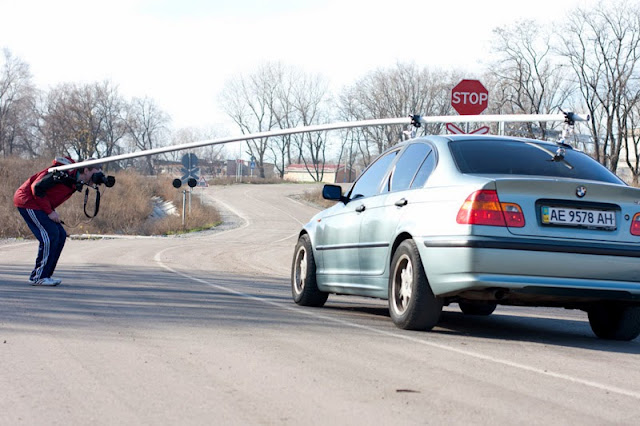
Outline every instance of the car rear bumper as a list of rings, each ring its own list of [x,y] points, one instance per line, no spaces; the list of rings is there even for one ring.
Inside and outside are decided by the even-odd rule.
[[[453,296],[466,292],[483,291],[487,289],[504,289],[514,298],[517,293],[521,299],[536,299],[545,298],[549,300],[569,298],[576,299],[584,298],[593,299],[640,300],[640,245],[600,243],[583,244],[571,241],[490,237],[416,239],[428,279],[435,294],[439,296]]]
[[[435,239],[423,240],[423,244],[427,247],[434,248],[440,248],[459,247],[483,249],[483,248],[504,250],[527,251],[536,251],[560,253],[581,254],[587,254],[607,256],[616,256],[640,258],[640,244],[623,244],[591,242],[587,243],[575,241],[522,238],[489,237],[470,237],[462,239]]]

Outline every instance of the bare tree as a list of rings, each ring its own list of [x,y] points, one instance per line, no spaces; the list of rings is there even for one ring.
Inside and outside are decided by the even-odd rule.
[[[375,70],[342,91],[338,101],[339,116],[345,120],[359,120],[403,117],[415,114],[426,115],[443,115],[450,114],[452,110],[450,103],[450,90],[460,79],[460,74],[420,69],[414,64],[397,63],[393,68]],[[373,158],[389,147],[401,141],[404,129],[399,126],[381,126],[362,129],[358,131],[358,141],[361,157],[365,165],[369,164]],[[425,127],[423,131],[429,133],[440,133],[442,124],[434,124]]]
[[[106,81],[102,83],[95,85],[97,99],[96,111],[99,116],[103,117],[102,124],[101,140],[98,145],[99,151],[99,156],[109,156],[118,154],[122,152],[124,148],[121,144],[127,132],[126,117],[126,112],[127,106],[126,102],[119,93],[117,87]]]
[[[342,132],[340,145],[340,149],[337,162],[338,169],[337,172],[339,172],[340,165],[344,163],[345,170],[347,182],[354,182],[355,178],[357,177],[354,172],[358,154],[358,148],[357,131],[353,131],[353,129]]]
[[[631,174],[632,184],[635,186],[639,186],[640,180],[640,104],[636,103],[628,112],[627,131],[625,142],[625,157],[624,159]]]
[[[266,132],[277,128],[276,108],[278,92],[278,83],[281,79],[280,77],[282,66],[278,64],[268,63],[262,65],[255,73],[248,75],[239,75],[226,82],[220,98],[223,109],[238,126],[243,134],[247,134],[259,132]],[[269,138],[247,139],[248,153],[256,160],[260,177],[265,178],[265,156],[269,148]]]
[[[269,131],[319,123],[323,116],[325,104],[328,97],[328,85],[322,76],[304,73],[297,68],[271,62],[262,64],[256,72],[247,76],[239,76],[227,82],[221,96],[223,108],[240,128],[243,134]],[[297,161],[304,161],[313,177],[317,177],[324,169],[324,152],[326,144],[325,137],[317,135],[292,135],[248,140],[248,154],[255,158],[260,172],[260,177],[264,177],[264,162],[270,156],[279,174],[283,177],[285,167],[293,161],[292,157],[297,156]]]
[[[601,163],[616,172],[622,146],[626,143],[626,136],[630,133],[628,115],[638,101],[639,96],[638,79],[638,69],[640,34],[640,8],[638,4],[622,0],[607,3],[601,2],[593,9],[577,8],[568,18],[562,34],[569,34],[560,50],[573,68],[582,96],[591,116],[590,129],[594,144],[592,155]]]
[[[101,158],[121,151],[118,144],[122,141],[126,130],[124,114],[125,110],[125,102],[118,93],[117,88],[109,82],[105,82],[81,85],[70,83],[63,83],[50,90],[43,104],[39,129],[44,140],[44,147],[51,153],[64,153],[84,159],[91,157]]]
[[[305,126],[316,124],[327,123],[329,119],[328,104],[329,100],[328,83],[321,75],[301,74],[295,80],[291,101],[293,108],[292,114],[300,125]],[[326,132],[314,132],[294,135],[293,142],[299,152],[299,156],[309,173],[315,181],[323,181],[326,160],[326,151],[327,145]]]
[[[293,128],[299,126],[301,122],[301,117],[296,112],[294,102],[297,80],[301,72],[291,67],[286,67],[278,63],[279,72],[273,74],[279,79],[276,83],[276,99],[273,105],[274,116],[276,121],[277,127],[282,129]],[[286,166],[292,163],[292,146],[297,135],[284,135],[270,139],[269,147],[276,171],[281,178],[283,178]],[[302,152],[298,151],[298,163]]]
[[[96,93],[90,85],[81,86],[69,83],[65,83],[55,87],[49,92],[46,104],[46,110],[43,115],[43,124],[42,128],[47,147],[54,152],[64,152],[82,159],[99,155],[97,147],[102,125],[100,115],[96,113],[97,105]]]
[[[5,157],[24,152],[33,155],[37,154],[32,130],[35,126],[37,118],[35,105],[36,99],[36,90],[31,80],[31,75],[28,64],[18,58],[14,57],[8,49],[3,49],[4,60],[0,73],[0,153]]]
[[[204,164],[209,164],[211,168],[207,170],[203,168],[202,173],[206,173],[214,176],[219,174],[218,172],[222,173],[222,170],[217,170],[217,166],[221,164],[225,159],[227,155],[225,147],[227,145],[222,144],[220,145],[211,145],[195,149],[194,151],[199,158],[203,159]],[[198,132],[198,140],[205,140],[219,138],[223,136],[218,129],[212,128],[207,129],[200,129]]]
[[[274,108],[277,126],[283,129],[316,124],[327,121],[327,106],[329,98],[328,84],[325,78],[318,74],[306,73],[299,69],[292,67],[280,67],[281,71],[278,75],[280,79],[277,84],[276,102]],[[322,132],[313,133],[288,135],[272,138],[270,142],[270,147],[276,169],[282,178],[286,166],[293,163],[303,163],[313,179],[319,181],[323,177],[325,162],[326,139]]]
[[[199,163],[202,174],[216,175],[215,165],[225,159],[225,145],[212,145],[191,149],[190,152],[196,155],[198,159],[203,160]],[[221,137],[220,132],[216,129],[212,128],[208,129],[191,128],[182,128],[173,133],[171,145],[178,145],[207,140],[215,139]],[[174,151],[165,154],[173,161],[179,161],[185,152]]]
[[[148,97],[142,98],[134,98],[129,106],[126,123],[127,123],[127,135],[135,148],[142,150],[147,150],[157,148],[165,145],[167,133],[167,126],[170,120],[169,116],[163,111],[159,107],[154,100]],[[144,167],[147,174],[151,175],[155,174],[154,156],[146,156],[143,161],[145,165]]]
[[[566,80],[559,58],[553,56],[550,33],[534,20],[524,20],[494,30],[494,49],[498,57],[488,71],[494,76],[494,85],[490,90],[494,99],[492,103],[497,113],[548,114],[564,106],[571,93],[570,87]],[[538,130],[534,130],[534,123],[529,122],[519,125],[511,130],[521,134],[523,129],[526,136],[533,138],[539,135],[543,140],[547,138],[547,122],[537,122]]]

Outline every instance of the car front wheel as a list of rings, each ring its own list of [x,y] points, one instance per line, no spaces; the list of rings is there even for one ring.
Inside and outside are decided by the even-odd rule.
[[[405,240],[400,244],[393,257],[391,264],[391,274],[389,278],[389,307],[390,315],[395,325],[401,329],[414,330],[428,330],[432,328],[438,323],[442,310],[443,300],[435,297],[429,284],[414,240]]]
[[[636,306],[628,306],[616,304],[604,304],[592,308],[588,310],[588,318],[591,327],[596,336],[603,339],[627,341],[635,339],[640,333],[640,307]]]
[[[318,290],[316,279],[316,266],[312,248],[309,236],[305,234],[300,237],[295,248],[291,272],[291,277],[292,295],[295,303],[304,306],[312,306],[319,307],[324,305],[328,297],[328,293]]]

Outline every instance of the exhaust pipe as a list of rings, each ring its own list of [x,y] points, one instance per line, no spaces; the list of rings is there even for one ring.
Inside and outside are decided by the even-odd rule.
[[[503,299],[506,297],[507,293],[507,291],[503,289],[496,289],[492,290],[492,295],[493,299],[498,301]]]

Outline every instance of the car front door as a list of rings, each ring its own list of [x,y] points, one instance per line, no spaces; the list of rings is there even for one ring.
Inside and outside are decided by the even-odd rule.
[[[378,158],[361,176],[355,183],[350,193],[348,202],[334,207],[330,215],[324,216],[318,224],[316,248],[320,255],[319,274],[324,275],[320,280],[328,285],[333,285],[357,286],[359,282],[358,276],[360,272],[359,239],[362,217],[366,210],[366,201],[379,193],[382,179],[387,176],[389,167],[398,153],[397,149]]]

